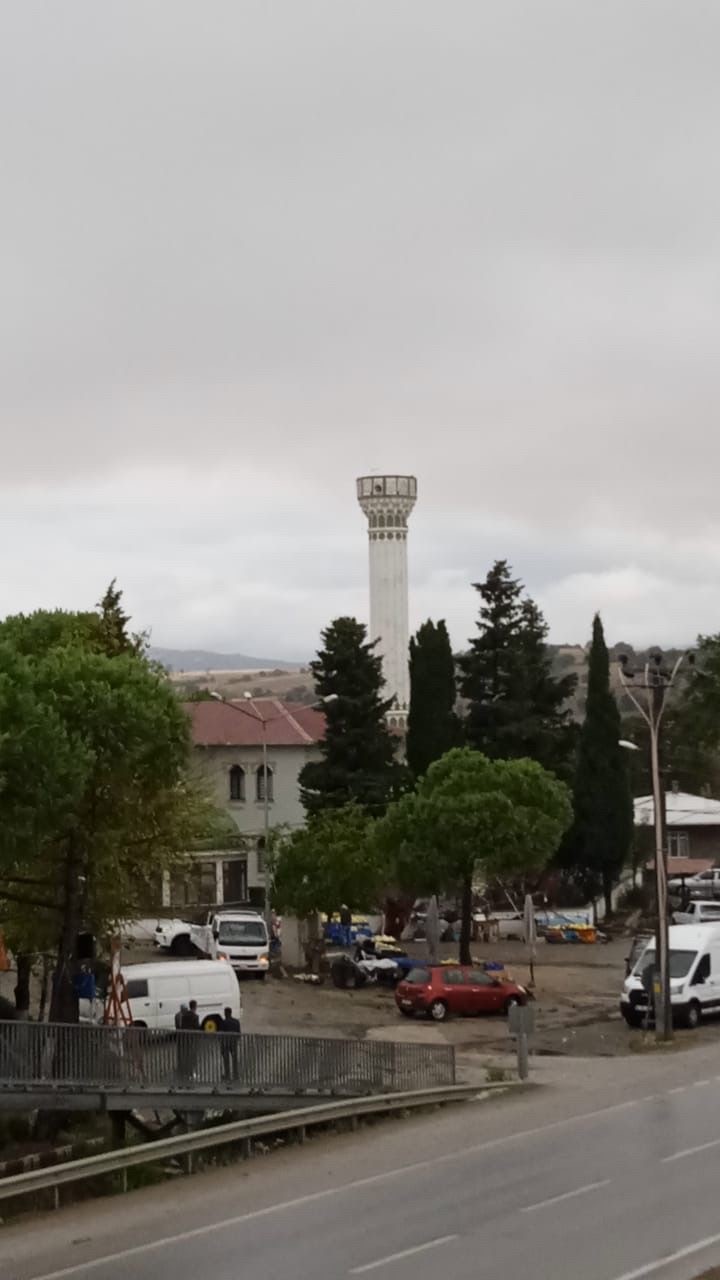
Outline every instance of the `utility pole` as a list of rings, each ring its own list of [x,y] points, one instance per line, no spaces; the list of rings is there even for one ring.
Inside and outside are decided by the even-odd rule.
[[[655,945],[656,960],[654,986],[654,999],[656,1038],[660,1041],[672,1040],[673,1031],[669,963],[667,876],[667,854],[665,834],[665,800],[660,759],[659,735],[664,712],[667,692],[673,685],[685,655],[679,656],[671,671],[663,667],[661,653],[655,651],[639,674],[629,669],[627,655],[622,655],[619,660],[619,675],[622,689],[648,726],[650,741],[650,770],[652,778],[657,922]],[[640,700],[634,691],[643,691],[644,697]]]

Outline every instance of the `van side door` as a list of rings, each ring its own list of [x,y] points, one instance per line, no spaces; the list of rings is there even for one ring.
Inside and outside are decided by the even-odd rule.
[[[712,1006],[714,989],[711,971],[711,958],[709,952],[704,952],[697,963],[688,987],[688,998],[697,1000],[704,1009]]]

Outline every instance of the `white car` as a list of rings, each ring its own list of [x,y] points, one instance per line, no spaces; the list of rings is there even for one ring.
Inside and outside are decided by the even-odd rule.
[[[692,899],[686,906],[684,910],[674,910],[672,917],[673,923],[678,925],[685,924],[720,923],[720,901],[712,900]]]

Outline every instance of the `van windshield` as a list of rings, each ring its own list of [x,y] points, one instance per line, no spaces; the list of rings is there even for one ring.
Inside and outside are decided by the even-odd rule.
[[[697,955],[697,951],[670,950],[669,955],[670,979],[678,979],[686,977]],[[655,950],[645,951],[645,953],[636,967],[636,974],[642,979],[648,970],[655,966]]]
[[[238,921],[228,920],[219,922],[218,943],[223,944],[257,944],[262,945],[266,944],[267,939],[264,921]]]

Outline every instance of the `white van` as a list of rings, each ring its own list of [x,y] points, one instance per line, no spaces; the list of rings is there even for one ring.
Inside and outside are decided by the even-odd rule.
[[[122,973],[125,981],[133,1025],[151,1028],[174,1028],[176,1015],[182,1005],[196,999],[198,1016],[203,1030],[217,1030],[225,1008],[229,1006],[234,1017],[242,1018],[242,1004],[237,978],[229,962],[221,960],[189,960],[136,964],[123,966]]]
[[[707,923],[702,925],[677,925],[669,927],[669,966],[673,1022],[693,1028],[698,1025],[703,1015],[720,1012],[720,924]],[[648,994],[643,981],[648,969],[655,966],[655,941],[653,937],[642,952],[624,983],[619,1009],[629,1026],[640,1027],[648,1017]]]

